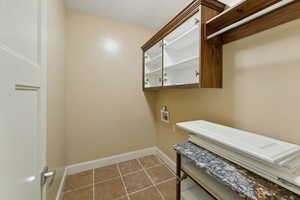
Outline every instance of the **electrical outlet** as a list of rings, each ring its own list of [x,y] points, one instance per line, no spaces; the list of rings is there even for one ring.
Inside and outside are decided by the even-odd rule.
[[[168,111],[161,111],[161,120],[166,123],[169,123],[170,122],[169,113]]]
[[[167,106],[164,106],[161,110],[161,121],[165,122],[166,123],[170,123],[170,117],[168,109],[167,111]]]

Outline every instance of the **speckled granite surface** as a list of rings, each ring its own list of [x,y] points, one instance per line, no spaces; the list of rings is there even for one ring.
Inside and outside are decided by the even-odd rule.
[[[280,186],[269,181],[249,171],[206,150],[190,142],[185,142],[187,143],[177,144],[173,146],[177,152],[191,160],[197,167],[205,169],[207,173],[231,188],[231,189],[239,194],[243,198],[249,200],[300,200],[300,196],[297,195]]]

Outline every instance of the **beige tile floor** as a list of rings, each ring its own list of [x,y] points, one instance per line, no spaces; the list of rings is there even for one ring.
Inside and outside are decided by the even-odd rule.
[[[152,155],[116,164],[71,175],[67,177],[64,189],[64,200],[175,200],[176,185],[175,176],[171,170],[157,157],[153,155]]]

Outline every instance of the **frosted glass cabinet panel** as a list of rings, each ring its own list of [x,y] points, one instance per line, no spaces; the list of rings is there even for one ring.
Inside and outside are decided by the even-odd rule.
[[[144,88],[162,87],[162,67],[163,63],[162,46],[162,42],[159,42],[152,47],[144,53]]]
[[[199,74],[200,36],[200,20],[199,11],[195,14],[164,38],[164,51],[163,82],[164,86],[184,85],[191,84],[199,84]]]

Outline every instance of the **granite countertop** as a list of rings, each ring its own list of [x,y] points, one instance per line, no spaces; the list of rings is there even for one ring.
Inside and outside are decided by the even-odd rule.
[[[288,190],[257,175],[233,163],[222,158],[217,155],[206,150],[190,142],[185,142],[187,143],[177,144],[173,146],[176,151],[190,160],[198,167],[206,170],[206,172],[229,187],[234,191],[241,197],[247,200],[300,200],[300,196],[293,193]]]

